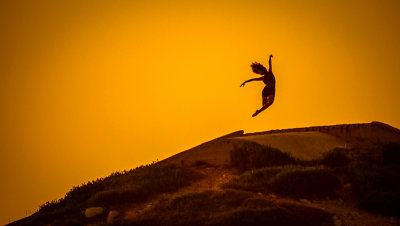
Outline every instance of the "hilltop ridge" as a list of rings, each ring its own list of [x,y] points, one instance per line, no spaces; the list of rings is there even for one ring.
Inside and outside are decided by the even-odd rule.
[[[172,156],[160,162],[164,164],[193,165],[197,162],[206,162],[213,165],[230,165],[229,153],[235,148],[239,147],[248,142],[255,142],[262,145],[274,147],[289,153],[298,158],[308,160],[320,158],[325,153],[333,149],[338,148],[346,149],[349,156],[356,157],[366,156],[373,158],[380,158],[380,151],[377,145],[382,144],[400,142],[400,130],[384,123],[374,121],[370,123],[343,124],[322,126],[318,126],[272,130],[262,132],[246,133],[242,130],[236,131],[201,144],[197,146]],[[362,149],[362,153],[355,154],[353,151],[356,147],[358,152]]]

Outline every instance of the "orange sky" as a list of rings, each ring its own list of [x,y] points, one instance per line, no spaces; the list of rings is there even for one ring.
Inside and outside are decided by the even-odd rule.
[[[242,129],[248,132],[306,126],[381,121],[399,128],[400,41],[400,7],[398,1],[250,1],[186,1],[0,1],[0,175],[3,181],[0,190],[0,224],[21,218],[44,202],[61,197],[73,186],[109,174],[114,171],[128,169],[166,157],[227,133]],[[249,66],[254,60],[267,64],[267,56],[273,53],[273,69],[277,82],[275,104],[255,118],[250,117],[261,105],[262,82],[248,83],[243,89],[238,86],[245,80],[255,77]]]

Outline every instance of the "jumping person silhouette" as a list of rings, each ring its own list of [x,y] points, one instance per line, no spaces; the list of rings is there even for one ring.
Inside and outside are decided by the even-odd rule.
[[[263,81],[266,85],[262,92],[262,104],[264,105],[251,116],[254,117],[269,107],[274,102],[275,94],[275,78],[272,69],[272,67],[271,60],[273,56],[272,53],[269,57],[269,70],[268,70],[261,64],[257,62],[253,62],[251,65],[253,72],[258,74],[263,75],[262,77],[251,79],[244,82],[240,85],[240,87],[244,87],[245,83],[253,81]]]

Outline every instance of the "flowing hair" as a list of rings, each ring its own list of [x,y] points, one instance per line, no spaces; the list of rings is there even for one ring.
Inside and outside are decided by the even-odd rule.
[[[268,71],[267,70],[263,65],[257,62],[253,62],[251,65],[253,72],[261,75],[266,75]]]

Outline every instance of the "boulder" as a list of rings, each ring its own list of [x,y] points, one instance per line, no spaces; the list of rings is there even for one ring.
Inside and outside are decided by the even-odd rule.
[[[95,216],[101,215],[104,211],[104,208],[102,207],[90,207],[85,210],[84,214],[86,218],[91,218]]]
[[[119,212],[115,210],[110,210],[112,211],[109,211],[106,222],[108,224],[113,224],[116,218],[117,217],[121,214]]]

